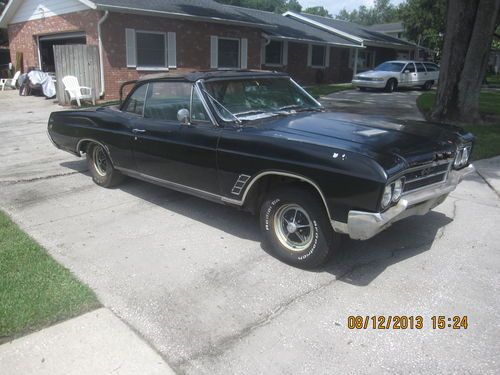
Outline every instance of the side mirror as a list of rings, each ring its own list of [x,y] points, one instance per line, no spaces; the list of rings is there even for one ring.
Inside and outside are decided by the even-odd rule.
[[[179,122],[183,125],[187,125],[189,124],[189,120],[190,114],[188,109],[182,108],[177,113],[177,118]]]
[[[408,69],[403,72],[406,74],[410,73],[410,69],[409,71]]]

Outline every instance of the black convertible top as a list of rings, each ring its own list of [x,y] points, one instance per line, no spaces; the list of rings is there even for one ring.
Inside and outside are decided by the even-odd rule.
[[[141,77],[138,81],[146,81],[164,79],[183,79],[192,82],[194,82],[200,79],[205,79],[205,80],[221,78],[256,78],[265,76],[288,77],[288,73],[262,70],[210,70],[208,71],[196,71],[184,73],[169,73],[149,74]]]

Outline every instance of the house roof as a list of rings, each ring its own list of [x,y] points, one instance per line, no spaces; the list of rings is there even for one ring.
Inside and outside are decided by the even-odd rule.
[[[232,8],[239,13],[259,20],[259,22],[271,25],[275,25],[273,29],[265,30],[265,34],[271,38],[286,39],[293,41],[297,41],[328,44],[355,47],[361,47],[361,44],[352,40],[329,32],[282,15],[270,12],[233,6],[226,6],[226,8]]]
[[[369,26],[368,29],[376,31],[383,33],[392,32],[400,32],[404,31],[404,27],[402,22],[392,22],[394,23],[389,23],[377,24]]]
[[[274,28],[275,26],[271,24],[263,23],[257,18],[245,13],[241,12],[235,7],[229,7],[211,0],[101,0],[78,0],[79,2],[92,9],[107,10],[117,12],[188,19],[193,20],[215,22],[261,28]],[[8,22],[12,19],[23,0],[11,0],[0,17],[0,27],[7,27]]]
[[[284,13],[285,16],[293,18],[305,23],[324,29],[355,41],[361,41],[364,45],[381,46],[386,46],[396,48],[403,48],[416,47],[416,45],[412,43],[396,38],[390,36],[374,30],[372,30],[368,27],[362,26],[355,23],[339,20],[331,18],[302,13],[289,12]]]
[[[273,25],[264,23],[251,15],[238,11],[238,9],[218,3],[212,0],[145,0],[94,0],[90,1],[86,0],[87,2],[95,4],[95,8],[105,10],[132,13],[174,17],[197,20],[203,20],[217,22],[230,23],[262,28],[273,28]]]

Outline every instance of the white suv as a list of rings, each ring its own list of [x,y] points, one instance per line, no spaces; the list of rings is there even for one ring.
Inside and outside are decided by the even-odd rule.
[[[352,84],[362,90],[369,88],[384,88],[387,92],[392,92],[398,87],[421,87],[426,90],[431,89],[433,85],[437,83],[439,75],[439,66],[434,63],[429,62],[407,61],[389,61],[381,64],[372,70],[355,75]]]

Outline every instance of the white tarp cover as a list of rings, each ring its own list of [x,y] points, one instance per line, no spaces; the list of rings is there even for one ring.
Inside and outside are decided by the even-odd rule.
[[[40,71],[34,70],[27,74],[30,80],[33,84],[39,84],[42,86],[43,94],[48,98],[53,98],[56,94],[56,89],[53,81],[51,77],[47,73]]]

